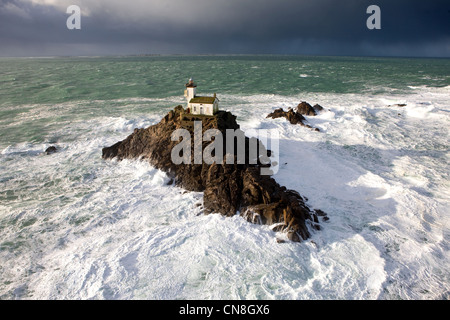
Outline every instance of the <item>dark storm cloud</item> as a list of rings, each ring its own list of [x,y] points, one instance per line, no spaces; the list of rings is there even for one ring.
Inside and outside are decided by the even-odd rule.
[[[381,0],[348,0],[344,1],[328,0],[305,1],[299,0],[237,0],[145,1],[141,0],[127,1],[112,0],[108,1],[60,1],[58,5],[48,5],[53,1],[37,0],[0,0],[0,55],[60,55],[158,53],[258,53],[380,55],[450,56],[450,6],[447,0],[422,1],[414,0],[399,0],[395,1]],[[71,3],[76,4],[87,11],[82,16],[82,30],[67,30],[65,8]],[[366,8],[374,3],[381,8],[381,30],[367,30],[366,25]]]

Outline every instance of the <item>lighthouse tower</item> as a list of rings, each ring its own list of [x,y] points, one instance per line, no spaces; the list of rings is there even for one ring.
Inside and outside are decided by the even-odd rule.
[[[184,96],[186,97],[188,105],[192,98],[193,99],[196,95],[196,87],[197,87],[194,83],[193,79],[191,77],[186,85],[186,91],[185,89]]]

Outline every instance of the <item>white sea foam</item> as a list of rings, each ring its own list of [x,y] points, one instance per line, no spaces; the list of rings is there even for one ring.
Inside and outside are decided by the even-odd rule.
[[[312,238],[302,243],[276,243],[276,237],[285,237],[271,231],[269,227],[250,224],[238,216],[227,218],[217,215],[202,215],[202,193],[187,193],[169,184],[166,174],[139,160],[107,161],[101,160],[101,148],[124,138],[137,127],[145,127],[157,122],[169,109],[160,109],[148,116],[132,108],[128,116],[99,114],[88,119],[77,118],[49,132],[47,141],[40,143],[25,142],[5,146],[1,153],[0,252],[2,281],[0,285],[0,298],[99,299],[418,299],[449,298],[449,212],[448,155],[449,89],[414,88],[415,94],[386,96],[311,94],[299,96],[263,95],[245,96],[222,95],[221,105],[236,114],[242,129],[278,129],[280,133],[280,170],[274,177],[279,183],[297,191],[308,198],[308,205],[326,211],[331,220],[321,223],[322,231],[311,231]],[[326,109],[316,117],[305,117],[312,126],[320,128],[321,132],[290,124],[284,119],[265,119],[266,115],[276,108],[294,107],[301,101],[320,104]],[[53,140],[60,150],[52,155],[42,154]],[[149,103],[154,102],[127,100],[116,104]],[[35,117],[37,110],[23,116]],[[392,106],[401,103],[407,107]]]

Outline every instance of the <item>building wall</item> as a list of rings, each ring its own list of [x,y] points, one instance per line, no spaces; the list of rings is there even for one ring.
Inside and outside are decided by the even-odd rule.
[[[203,114],[206,115],[214,115],[214,105],[212,104],[205,104],[189,103],[188,105],[190,109],[190,113],[193,114],[201,114],[200,108],[203,107]]]

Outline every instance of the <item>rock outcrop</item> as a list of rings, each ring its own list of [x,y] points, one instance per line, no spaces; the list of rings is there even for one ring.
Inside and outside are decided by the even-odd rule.
[[[297,107],[297,112],[303,115],[310,116],[316,116],[316,112],[312,106],[309,103],[305,102],[301,102]]]
[[[49,147],[43,152],[47,155],[49,155],[57,152],[58,151],[56,147],[55,146],[51,146]]]
[[[296,112],[295,113],[291,107],[288,111],[285,111],[281,108],[277,109],[275,109],[272,113],[268,114],[266,118],[272,118],[274,119],[282,117],[286,118],[291,124],[299,124],[305,126],[307,125],[303,122],[307,120],[300,114],[301,113]]]
[[[316,116],[319,112],[323,110],[323,107],[317,104],[313,106],[312,107],[309,103],[302,101],[297,107],[297,112],[301,114],[301,115],[312,116]]]
[[[316,104],[313,106],[313,108],[316,112],[316,115],[323,110],[325,109],[321,106],[322,105]]]
[[[286,118],[290,123],[295,125],[298,124],[317,131],[321,131],[317,128],[314,128],[308,124],[306,119],[305,119],[304,115],[309,116],[316,116],[319,112],[323,110],[323,107],[317,104],[313,106],[306,102],[302,102],[297,106],[297,110],[295,111],[291,108],[288,109],[288,111],[285,111],[281,108],[275,109],[272,113],[268,114],[266,118],[272,118],[274,119],[282,117]]]
[[[178,106],[167,114],[159,123],[144,129],[135,129],[133,133],[124,140],[102,150],[102,158],[107,159],[117,158],[119,160],[127,158],[147,160],[155,167],[164,171],[174,180],[175,184],[191,191],[204,191],[203,204],[205,213],[219,213],[226,216],[232,216],[239,212],[242,217],[253,223],[270,225],[276,231],[286,232],[289,239],[297,242],[310,237],[309,227],[320,230],[317,211],[310,210],[299,193],[279,185],[271,176],[261,175],[260,170],[264,165],[259,161],[255,164],[249,164],[249,157],[247,153],[245,164],[237,164],[236,148],[233,153],[227,153],[235,160],[233,164],[226,160],[221,165],[218,161],[208,165],[204,160],[201,164],[188,163],[176,164],[172,161],[171,154],[174,147],[181,142],[172,140],[171,136],[175,129],[187,129],[191,137],[191,145],[194,146],[194,120],[202,121],[202,136],[208,129],[217,129],[223,134],[223,148],[225,152],[226,129],[240,130],[235,115],[221,110],[213,117],[186,115],[182,107]],[[202,151],[213,142],[202,141]],[[246,147],[250,141],[249,137],[245,137]],[[192,147],[191,159],[194,159],[194,147]],[[265,147],[258,142],[261,149]]]
[[[304,118],[302,114],[297,111],[295,111],[291,108],[290,107],[288,111],[285,111],[281,108],[277,109],[275,109],[272,113],[268,114],[266,118],[272,118],[274,119],[282,117],[286,118],[290,123],[295,125],[298,124],[305,127],[312,129],[316,131],[321,131],[317,128],[314,128],[308,124],[306,123],[306,119]]]

